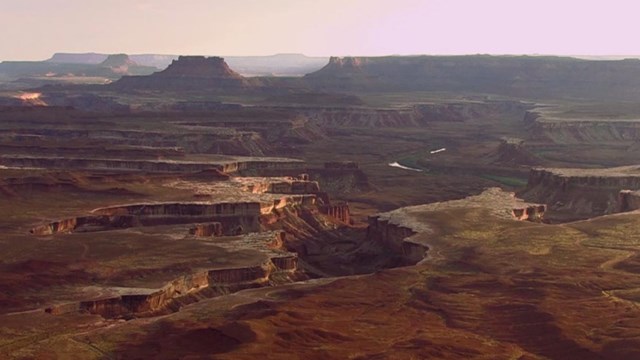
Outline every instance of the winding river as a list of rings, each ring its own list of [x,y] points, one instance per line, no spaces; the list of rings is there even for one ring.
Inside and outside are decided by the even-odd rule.
[[[389,166],[403,169],[408,170],[420,172],[424,171],[421,169],[413,168],[405,166],[402,165],[397,162],[393,162],[388,164]]]

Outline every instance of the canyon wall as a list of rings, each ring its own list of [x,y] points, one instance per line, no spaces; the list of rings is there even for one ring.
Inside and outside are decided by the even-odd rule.
[[[547,117],[540,115],[532,121],[530,118],[535,117],[535,115],[530,115],[528,120],[530,123],[530,130],[533,139],[542,140],[547,140],[559,144],[604,143],[602,142],[619,143],[630,143],[640,141],[640,123],[636,120],[612,119],[603,118],[599,119],[556,119],[551,116]]]
[[[290,278],[298,271],[297,255],[290,253],[284,253],[280,255],[275,255],[261,265],[236,268],[213,269],[198,272],[180,277],[171,281],[159,289],[129,293],[101,299],[87,300],[76,303],[61,304],[48,307],[43,311],[57,315],[71,312],[82,311],[99,315],[105,318],[128,318],[152,316],[176,311],[183,305],[205,298],[218,296],[249,288],[278,285],[284,282],[291,282]]]
[[[209,233],[218,235],[236,235],[260,231],[260,218],[262,206],[257,202],[236,203],[172,203],[134,204],[95,209],[90,216],[82,216],[65,219],[32,228],[30,232],[35,235],[49,235],[61,233],[105,231],[134,227],[201,223],[208,222],[210,226],[202,225],[199,231],[197,226],[193,234],[200,234]]]
[[[323,205],[320,208],[321,213],[325,214],[337,220],[346,224],[352,224],[349,206],[347,203],[339,203],[335,204]]]
[[[381,216],[370,216],[368,220],[368,225],[366,237],[368,241],[379,244],[401,258],[405,265],[411,265],[420,261],[426,257],[429,247],[425,245],[411,240],[410,237],[416,234],[414,230],[404,226],[392,223],[387,219],[382,219]]]
[[[618,211],[620,191],[625,189],[640,190],[640,170],[635,167],[622,167],[607,169],[547,169],[537,168],[530,171],[527,188],[518,195],[528,201],[533,201],[546,204],[554,211],[559,211],[587,217],[611,213]]]
[[[319,192],[320,190],[318,182],[306,180],[298,180],[291,178],[293,179],[281,180],[267,180],[253,185],[249,190],[253,193],[262,193],[285,194],[314,194]]]

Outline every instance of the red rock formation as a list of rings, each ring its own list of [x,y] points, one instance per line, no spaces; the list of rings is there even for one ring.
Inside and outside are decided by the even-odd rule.
[[[329,204],[320,206],[320,211],[325,214],[337,220],[346,224],[351,224],[352,222],[350,215],[349,205],[346,203],[339,203],[335,204]]]
[[[546,210],[546,205],[529,205],[523,208],[514,208],[512,211],[513,216],[518,220],[525,220],[534,222],[538,222],[542,221],[544,214]]]
[[[275,267],[280,270],[296,270],[298,267],[298,256],[294,254],[283,256],[271,258],[271,260]]]
[[[198,237],[218,237],[223,235],[223,230],[221,222],[213,222],[211,223],[201,224],[197,224],[189,230],[189,233]]]

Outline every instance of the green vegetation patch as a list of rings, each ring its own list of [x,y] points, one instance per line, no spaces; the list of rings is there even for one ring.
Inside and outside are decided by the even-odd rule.
[[[484,174],[480,177],[490,180],[494,181],[507,186],[516,187],[525,187],[527,184],[527,179],[515,177],[500,176],[496,175],[488,174]]]

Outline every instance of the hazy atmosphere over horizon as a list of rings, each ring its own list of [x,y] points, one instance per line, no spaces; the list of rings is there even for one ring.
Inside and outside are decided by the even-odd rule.
[[[630,38],[638,32],[638,2],[629,0],[589,1],[435,0],[326,0],[322,1],[300,0],[187,0],[178,2],[171,0],[114,0],[98,1],[74,0],[1,0],[0,18],[3,28],[3,42],[0,48],[0,60],[43,60],[58,52],[148,53],[220,55],[266,55],[278,53],[301,53],[311,55],[467,54],[481,53],[502,54],[621,55],[640,54],[640,44]]]

